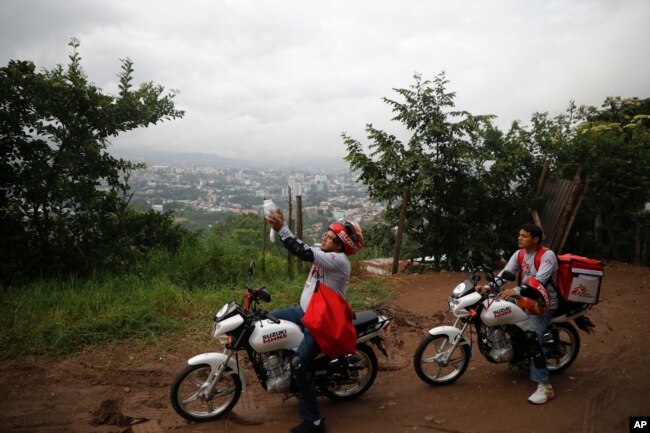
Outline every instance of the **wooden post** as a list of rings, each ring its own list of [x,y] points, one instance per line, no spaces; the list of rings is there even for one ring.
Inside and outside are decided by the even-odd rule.
[[[641,240],[642,230],[642,222],[641,213],[639,213],[636,224],[635,247],[635,259],[634,263],[638,266],[641,265],[641,256],[642,244]]]
[[[410,192],[408,187],[403,191],[402,203],[400,209],[400,213],[396,237],[396,241],[392,269],[392,274],[396,274],[398,271],[402,240],[405,221],[408,203]]]
[[[542,193],[546,179],[548,174],[549,166],[549,160],[545,160],[543,166],[535,193],[534,197],[537,199]],[[538,212],[537,209],[532,209],[531,212],[533,218],[533,222],[537,225],[544,231],[544,227]]]
[[[538,182],[537,189],[535,193],[535,197],[537,197],[541,194],[548,174],[549,166],[549,161],[548,159],[544,161],[544,162],[541,174]]]
[[[302,240],[303,238],[303,231],[302,208],[302,196],[297,194],[296,199],[296,215],[297,233],[297,237]],[[302,274],[303,271],[303,262],[299,260],[297,262],[297,271]]]
[[[263,275],[266,275],[266,271],[265,262],[267,251],[267,236],[269,236],[270,229],[267,228],[268,226],[267,222],[264,214],[264,220],[262,238],[262,271]]]
[[[288,187],[288,205],[287,218],[288,218],[287,222],[289,229],[292,229],[292,196],[291,187]],[[293,279],[293,262],[292,255],[288,252],[288,274],[291,279]]]
[[[648,246],[650,246],[650,223],[649,225],[650,220],[647,216],[643,216],[643,243],[641,247],[641,265],[646,266],[648,265]]]

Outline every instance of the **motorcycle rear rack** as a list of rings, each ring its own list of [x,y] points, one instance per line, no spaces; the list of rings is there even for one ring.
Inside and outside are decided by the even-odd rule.
[[[360,333],[358,329],[355,325],[355,329],[357,329],[357,338],[362,337],[378,331],[383,328],[386,323],[391,321],[394,319],[394,315],[390,309],[384,307],[380,307],[373,310],[377,315],[377,321],[369,326]],[[383,316],[382,320],[378,319]]]

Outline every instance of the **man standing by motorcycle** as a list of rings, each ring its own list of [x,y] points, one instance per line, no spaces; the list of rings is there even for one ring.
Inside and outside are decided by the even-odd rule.
[[[291,362],[291,367],[298,387],[299,413],[302,423],[291,429],[288,433],[324,433],[324,424],[319,411],[311,366],[312,361],[320,352],[320,348],[307,328],[304,327],[301,321],[306,311],[317,283],[319,281],[333,289],[345,299],[351,270],[349,255],[357,254],[364,242],[362,231],[356,223],[348,222],[336,222],[330,225],[328,230],[323,236],[320,248],[310,247],[295,237],[284,221],[282,212],[277,209],[275,214],[266,215],[266,219],[279,235],[286,249],[300,259],[312,263],[300,300],[300,306],[286,308],[270,313],[274,318],[292,321],[303,328],[304,337]]]
[[[546,355],[542,346],[545,331],[550,323],[558,304],[558,297],[554,285],[558,268],[556,254],[549,249],[541,246],[543,235],[542,229],[538,226],[533,224],[523,224],[520,229],[518,239],[519,250],[514,253],[501,273],[507,270],[516,275],[518,271],[520,286],[503,290],[500,294],[501,299],[514,298],[516,303],[523,307],[529,315],[530,330],[526,332],[526,338],[530,346],[532,355],[530,369],[531,380],[538,383],[536,390],[527,400],[534,404],[543,404],[554,397],[553,389],[550,383],[550,377],[546,365]]]

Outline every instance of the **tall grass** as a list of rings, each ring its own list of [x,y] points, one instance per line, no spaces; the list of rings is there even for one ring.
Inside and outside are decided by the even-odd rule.
[[[205,239],[190,239],[184,242],[175,254],[165,250],[156,250],[152,253],[147,267],[141,274],[147,278],[155,278],[162,275],[177,285],[190,289],[205,287],[234,287],[247,280],[250,260],[256,262],[256,276],[275,279],[279,278],[284,279],[287,273],[286,259],[282,256],[268,253],[264,254],[253,246],[239,243],[229,239],[225,240],[210,233]]]
[[[148,335],[177,330],[186,305],[194,302],[183,290],[176,290],[169,284],[144,285],[136,277],[128,276],[109,280],[103,283],[80,282],[72,280],[64,282],[52,280],[34,283],[27,287],[8,290],[3,294],[3,301],[0,310],[3,331],[0,341],[3,358],[26,354],[49,354],[55,356],[72,352],[84,346],[130,338],[142,338]]]
[[[0,307],[0,358],[11,358],[24,355],[46,355],[58,357],[73,353],[89,346],[134,339],[153,343],[164,335],[184,334],[203,327],[208,335],[209,318],[220,306],[231,299],[242,300],[247,283],[256,288],[264,284],[272,296],[272,302],[266,306],[269,310],[297,304],[306,274],[298,274],[292,279],[287,278],[286,257],[275,255],[262,255],[250,249],[212,238],[185,243],[175,255],[164,251],[154,251],[148,265],[139,274],[105,276],[91,280],[74,279],[38,281],[25,286],[2,289]],[[349,291],[349,298],[354,309],[366,308],[388,299],[388,291],[379,283],[355,277]],[[248,275],[248,264],[254,258],[258,268],[251,279]],[[260,271],[263,260],[265,272]]]

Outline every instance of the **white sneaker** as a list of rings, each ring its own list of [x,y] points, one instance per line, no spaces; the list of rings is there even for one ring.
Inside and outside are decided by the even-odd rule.
[[[543,404],[550,400],[550,399],[554,398],[554,394],[552,386],[549,384],[543,384],[539,383],[536,390],[528,399],[528,401],[534,404]]]

